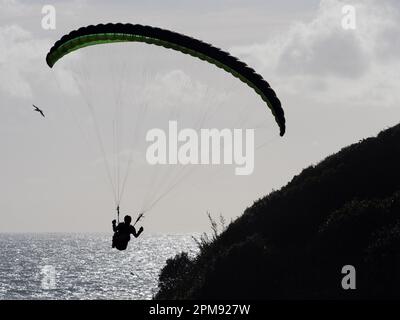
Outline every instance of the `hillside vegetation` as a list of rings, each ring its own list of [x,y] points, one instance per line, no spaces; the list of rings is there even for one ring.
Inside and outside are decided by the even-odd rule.
[[[400,124],[380,133],[377,137],[369,138],[345,148],[316,165],[305,169],[284,187],[258,200],[220,234],[210,239],[204,238],[199,242],[200,252],[195,258],[191,258],[185,252],[168,261],[159,276],[159,290],[154,299],[311,299],[396,298],[400,298]],[[353,265],[357,272],[357,290],[342,290],[341,281],[344,276],[341,272],[343,265]]]

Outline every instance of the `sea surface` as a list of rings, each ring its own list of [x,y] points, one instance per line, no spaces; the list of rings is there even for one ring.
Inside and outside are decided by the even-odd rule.
[[[144,235],[136,239],[132,238],[126,251],[121,252],[111,248],[111,234],[44,234],[0,234],[0,300],[30,299],[150,299],[157,292],[158,276],[167,259],[173,257],[178,253],[185,251],[192,255],[196,254],[198,249],[191,235]]]

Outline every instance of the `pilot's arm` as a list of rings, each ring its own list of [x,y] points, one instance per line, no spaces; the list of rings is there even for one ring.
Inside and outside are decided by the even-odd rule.
[[[140,228],[138,232],[136,232],[136,230],[132,225],[131,230],[131,234],[136,238],[140,236],[140,235],[143,231],[144,230],[143,227]]]
[[[113,220],[112,223],[113,231],[116,232],[118,231],[118,226],[116,226],[116,220]]]

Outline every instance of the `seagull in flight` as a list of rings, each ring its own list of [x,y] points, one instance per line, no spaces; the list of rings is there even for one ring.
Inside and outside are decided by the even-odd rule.
[[[43,111],[33,104],[34,109],[35,107],[34,111],[36,111],[40,113],[44,118],[45,116],[43,112]]]

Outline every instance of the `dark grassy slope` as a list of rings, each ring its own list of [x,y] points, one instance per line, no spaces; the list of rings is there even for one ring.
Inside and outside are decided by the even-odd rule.
[[[370,138],[345,148],[316,165],[305,169],[284,187],[255,202],[239,219],[229,225],[225,232],[209,243],[203,242],[200,254],[194,259],[189,259],[185,253],[170,260],[160,274],[159,285],[160,289],[155,299],[229,298],[251,298],[256,299],[279,298],[359,298],[400,297],[400,124],[381,133],[375,138]],[[353,264],[357,271],[357,291],[341,289],[342,265]]]

